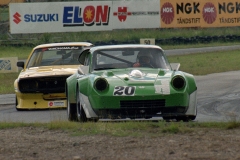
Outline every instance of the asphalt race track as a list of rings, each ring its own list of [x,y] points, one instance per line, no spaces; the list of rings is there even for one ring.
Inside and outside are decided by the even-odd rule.
[[[239,120],[240,110],[240,70],[230,72],[218,73],[201,76],[195,76],[197,84],[198,89],[197,98],[197,106],[198,114],[195,122],[206,122],[211,121],[217,122],[224,121]],[[62,120],[67,121],[67,110],[48,110],[26,111],[16,111],[15,106],[15,94],[8,94],[6,95],[0,95],[0,122],[23,122],[25,123],[38,122],[42,123]],[[180,54],[179,50],[175,52]],[[186,50],[181,53],[187,53]],[[201,51],[205,50],[202,47]]]
[[[199,121],[217,121],[215,122],[222,121],[226,121],[239,120],[240,110],[240,82],[239,84],[240,76],[240,71],[234,71],[230,72],[218,73],[202,76],[196,76],[196,82],[198,87],[197,104],[198,114],[196,120]]]

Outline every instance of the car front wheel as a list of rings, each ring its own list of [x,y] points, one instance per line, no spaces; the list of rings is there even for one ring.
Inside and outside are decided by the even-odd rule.
[[[81,103],[79,91],[77,91],[77,98],[76,96],[77,100],[77,105],[76,103],[77,107],[76,106],[77,110],[77,117],[78,121],[83,122],[87,122],[87,118],[82,106],[82,103]]]
[[[69,121],[77,121],[77,113],[76,104],[74,104],[70,103],[68,97],[67,100],[67,116]]]

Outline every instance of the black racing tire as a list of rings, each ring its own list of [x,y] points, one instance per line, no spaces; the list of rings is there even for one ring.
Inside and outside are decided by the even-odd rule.
[[[190,116],[191,117],[189,117],[191,121],[192,119],[192,121],[196,119],[196,116]]]
[[[164,121],[169,122],[173,119],[170,117],[162,117]]]
[[[98,122],[100,120],[96,118],[95,118],[93,119],[87,120],[93,122]]]
[[[196,109],[196,115],[190,116],[189,117],[192,121],[196,119],[197,113],[197,107]]]
[[[77,110],[77,118],[79,122],[87,122],[87,118],[84,110],[83,109],[80,98],[79,92],[78,90],[76,96],[77,102],[76,106]]]
[[[78,120],[77,117],[77,113],[76,104],[72,103],[70,103],[68,97],[67,98],[67,116],[69,121],[77,121]]]
[[[185,121],[183,122],[194,121],[196,118],[197,114],[196,115],[188,116],[181,116],[176,118],[177,121]],[[197,113],[197,111],[195,112]]]
[[[189,122],[191,120],[190,117],[186,116],[178,116],[180,117],[176,117],[177,122],[178,121]]]

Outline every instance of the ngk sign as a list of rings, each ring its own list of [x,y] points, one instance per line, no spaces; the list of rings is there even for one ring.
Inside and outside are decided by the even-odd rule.
[[[213,8],[210,7],[208,8],[204,8],[204,12],[207,13],[213,13],[214,12],[214,8],[216,7],[211,7]]]
[[[161,18],[164,24],[171,24],[174,19],[174,9],[171,3],[167,2],[161,7]]]
[[[199,7],[199,2],[195,3],[197,2],[192,2],[194,3],[177,3],[176,6],[177,10],[177,14],[182,13],[191,14],[191,13],[195,14],[200,12]]]
[[[168,12],[172,13],[173,12],[173,8],[171,7],[166,7],[164,8],[163,9],[163,13],[170,13]]]
[[[161,0],[160,3],[161,23],[161,27],[164,28],[188,27],[219,27],[236,26],[240,26],[240,15],[239,17],[240,9],[240,2],[237,0],[204,0],[206,1],[200,0]]]

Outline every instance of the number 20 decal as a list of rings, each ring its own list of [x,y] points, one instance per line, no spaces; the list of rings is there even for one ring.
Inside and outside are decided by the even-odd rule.
[[[134,86],[115,86],[113,94],[115,96],[132,96],[136,93],[135,92],[136,87]]]

